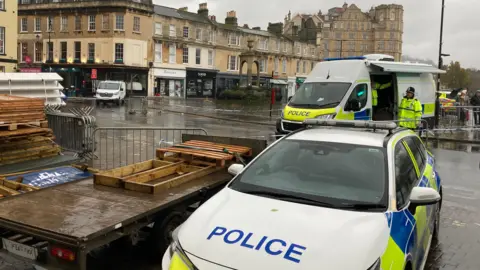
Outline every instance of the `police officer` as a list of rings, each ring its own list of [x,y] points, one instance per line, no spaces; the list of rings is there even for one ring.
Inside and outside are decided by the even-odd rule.
[[[409,87],[406,92],[406,96],[402,100],[399,108],[399,112],[400,126],[411,129],[416,129],[420,125],[420,121],[422,116],[422,106],[419,100],[415,96],[415,90],[413,87]]]
[[[372,79],[371,83],[372,89],[372,106],[375,107],[378,105],[378,91],[391,87],[392,83],[390,82],[385,84],[381,84],[376,82]]]

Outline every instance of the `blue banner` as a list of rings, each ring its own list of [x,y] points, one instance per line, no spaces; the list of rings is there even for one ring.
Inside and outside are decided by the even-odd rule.
[[[17,179],[21,176],[23,177],[22,183],[25,184],[41,188],[44,188],[66,183],[81,179],[88,178],[94,176],[89,172],[85,172],[76,168],[72,167],[60,167],[58,168],[44,170],[8,177],[7,176],[7,180],[11,180],[13,181]]]

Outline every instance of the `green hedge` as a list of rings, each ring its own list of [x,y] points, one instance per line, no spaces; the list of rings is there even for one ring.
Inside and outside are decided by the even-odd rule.
[[[268,89],[258,89],[250,90],[244,89],[234,90],[228,89],[230,90],[225,90],[219,94],[218,98],[220,99],[233,100],[260,100],[268,98],[270,95],[270,90]]]

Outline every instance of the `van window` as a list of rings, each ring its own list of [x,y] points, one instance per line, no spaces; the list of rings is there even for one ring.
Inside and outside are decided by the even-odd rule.
[[[355,100],[359,101],[360,105],[360,108],[364,108],[367,104],[368,98],[368,88],[367,84],[358,84],[352,92],[349,98],[349,100]]]
[[[100,82],[98,89],[107,90],[119,90],[120,86],[120,84],[119,83],[109,82]]]
[[[324,82],[319,83],[319,82],[314,83],[310,82],[302,84],[302,85],[291,100],[288,106],[295,107],[324,108],[332,108],[338,105],[342,100],[346,94],[351,85],[350,83]]]

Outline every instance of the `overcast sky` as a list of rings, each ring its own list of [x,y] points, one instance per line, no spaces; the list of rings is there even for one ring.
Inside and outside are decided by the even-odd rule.
[[[321,9],[324,13],[331,7],[344,5],[344,0],[329,0],[323,1],[303,0],[168,0],[153,0],[157,4],[176,8],[188,6],[190,12],[197,12],[199,3],[208,2],[209,14],[217,16],[217,21],[224,21],[227,11],[235,9],[240,25],[247,24],[251,27],[259,26],[263,29],[267,28],[268,22],[281,22],[290,9],[293,15],[298,12],[307,13],[315,13]],[[441,4],[441,0],[357,0],[346,2],[350,4],[354,3],[364,11],[368,11],[372,5],[387,4],[391,3],[402,4],[404,8],[404,21],[403,54],[419,58],[427,58],[438,62]],[[461,62],[462,66],[480,68],[480,54],[479,50],[480,40],[480,14],[480,0],[446,0],[444,28],[444,52],[452,55],[444,60],[448,62],[452,60]]]

